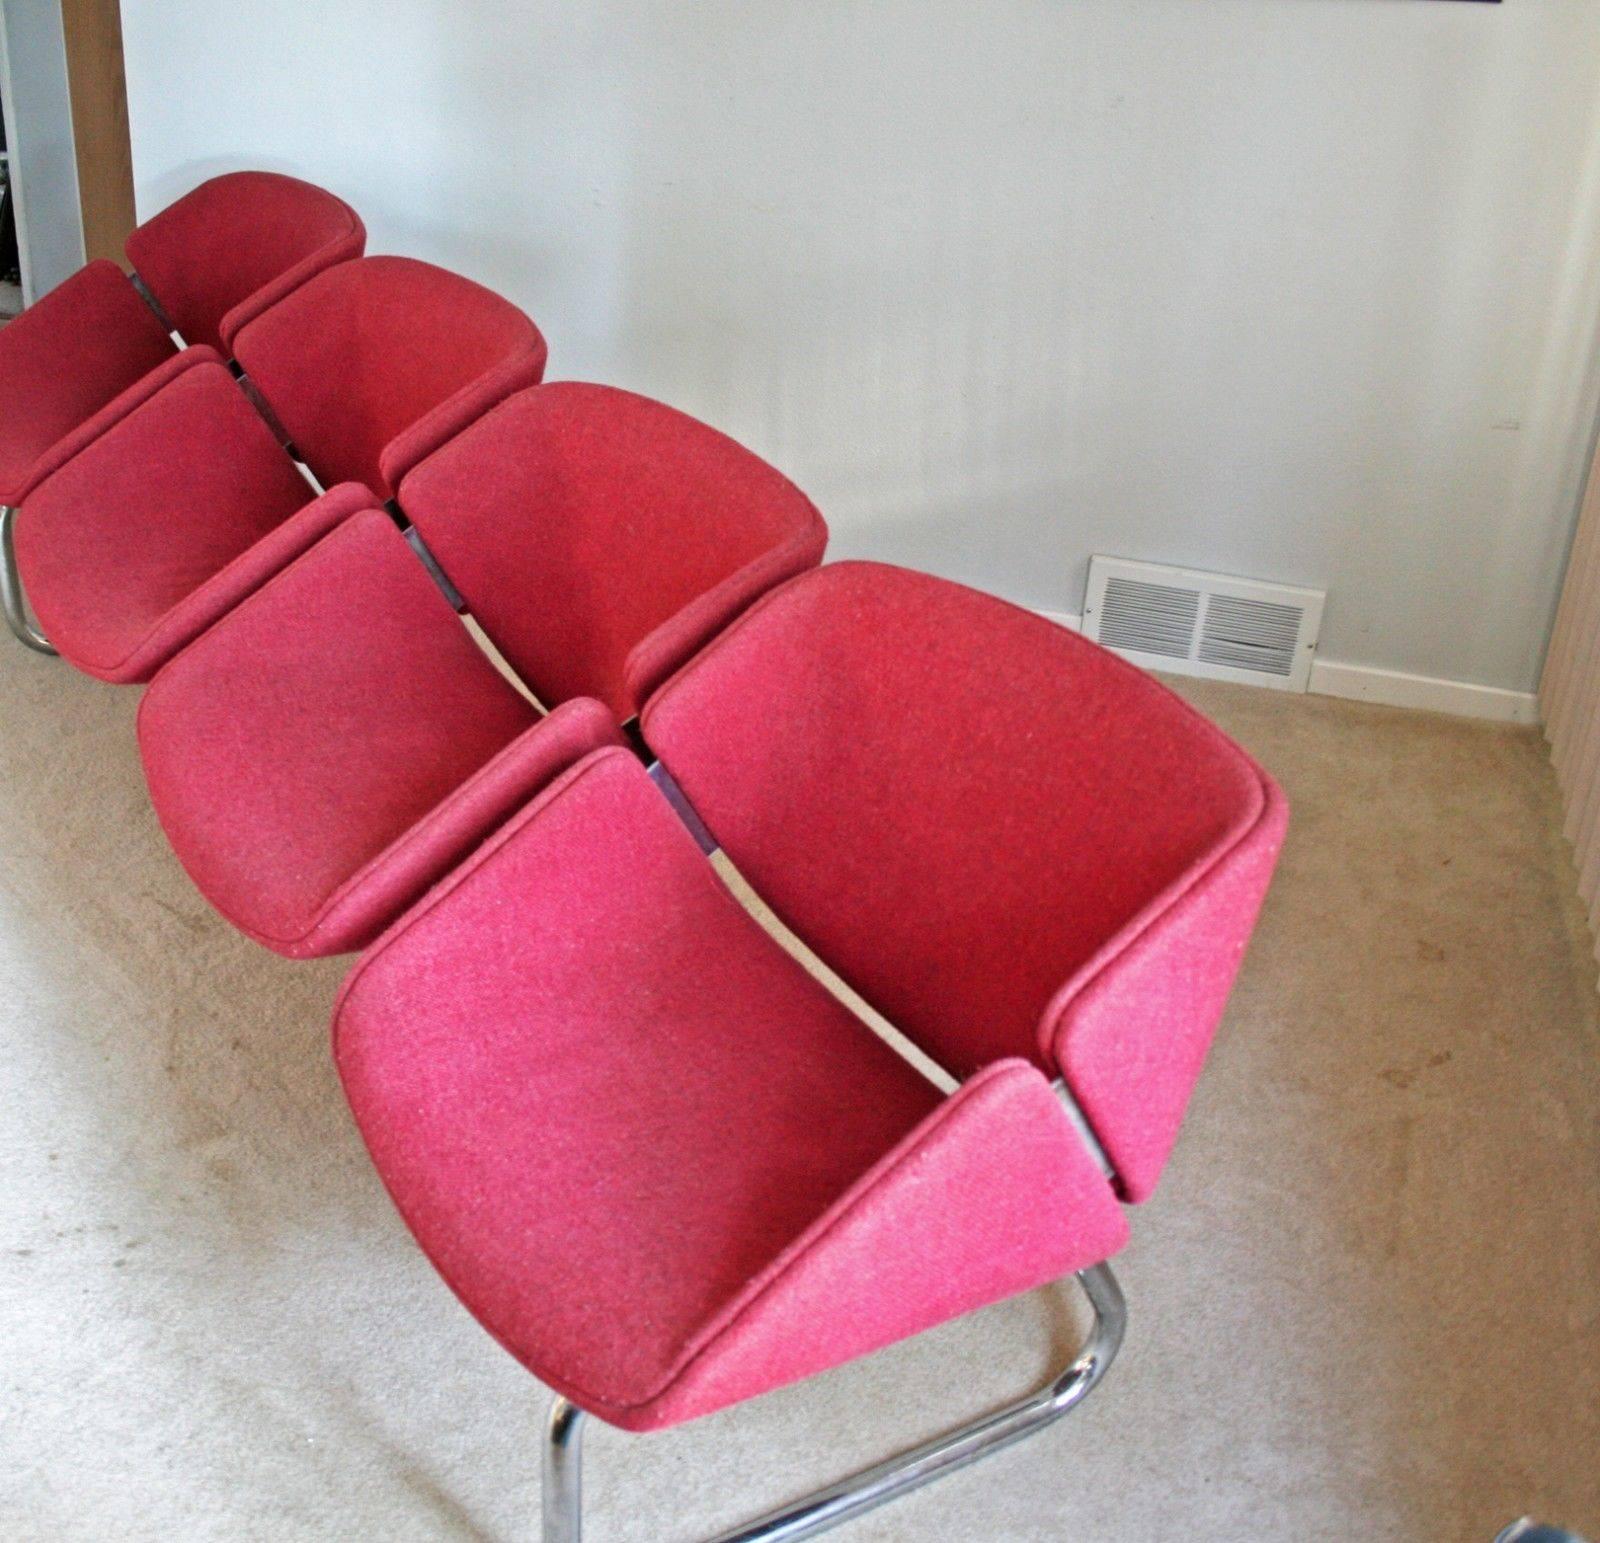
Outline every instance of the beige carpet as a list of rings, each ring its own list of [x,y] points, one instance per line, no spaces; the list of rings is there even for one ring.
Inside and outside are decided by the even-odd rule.
[[[1192,693],[1286,783],[1297,817],[1277,887],[1170,1175],[1119,1265],[1133,1313],[1125,1356],[1095,1399],[1057,1429],[840,1532],[852,1541],[1482,1540],[1524,1509],[1600,1532],[1600,1008],[1542,746],[1533,733],[1262,692],[1209,688]],[[366,1164],[325,1056],[325,1022],[342,964],[289,965],[255,948],[209,914],[168,855],[144,800],[130,733],[137,695],[100,686],[5,643],[0,662],[0,1538],[20,1540],[514,1539],[534,1536],[542,1391],[473,1325],[411,1247]],[[591,1537],[666,1543],[693,1537],[1024,1389],[1071,1338],[1072,1316],[1046,1291],[714,1419],[657,1438],[590,1432]]]

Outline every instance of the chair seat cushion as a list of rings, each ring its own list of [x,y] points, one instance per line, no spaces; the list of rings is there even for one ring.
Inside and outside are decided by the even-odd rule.
[[[99,259],[78,272],[0,330],[0,503],[20,506],[31,487],[34,465],[55,444],[118,394],[177,351],[170,336],[115,263]]]
[[[491,1332],[542,1379],[612,1423],[639,1430],[694,1417],[1106,1256],[1124,1239],[1122,1216],[1039,1073],[1014,1061],[987,1071],[949,1101],[827,993],[735,901],[634,758],[603,749],[569,771],[375,945],[346,984],[335,1019],[335,1053],[352,1108],[390,1193],[436,1267]]]
[[[314,498],[313,490],[220,363],[207,361],[185,370],[44,479],[23,504],[16,528],[16,553],[27,593],[43,629],[66,658],[88,672],[112,679],[129,678],[130,663],[176,606]]]
[[[355,515],[174,659],[155,677],[140,707],[139,739],[153,803],[177,854],[204,895],[237,926],[267,945],[289,954],[336,952],[372,937],[463,852],[434,854],[434,863],[341,917],[332,933],[317,929],[348,897],[343,890],[451,795],[457,795],[539,720],[536,711],[489,665],[387,515],[369,512]]]

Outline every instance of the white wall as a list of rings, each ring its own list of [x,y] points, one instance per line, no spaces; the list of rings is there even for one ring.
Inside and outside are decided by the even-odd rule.
[[[1086,559],[1095,549],[1329,587],[1323,656],[1524,690],[1534,683],[1600,395],[1600,7],[1594,0],[1508,0],[1499,7],[1403,0],[281,0],[122,0],[140,212],[147,214],[215,170],[255,163],[330,184],[361,207],[378,249],[422,254],[490,282],[529,308],[552,339],[552,375],[604,379],[655,394],[706,417],[772,458],[812,493],[834,526],[834,551],[921,564],[1043,608],[1078,610]]]
[[[62,17],[59,5],[41,4],[36,0],[0,0],[0,102],[4,112],[24,296],[30,304],[82,267],[85,255]]]

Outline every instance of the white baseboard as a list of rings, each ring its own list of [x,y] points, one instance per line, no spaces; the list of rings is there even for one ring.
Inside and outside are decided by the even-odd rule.
[[[1539,720],[1537,694],[1366,666],[1344,664],[1329,660],[1313,662],[1309,690],[1317,694],[1517,724],[1536,724]]]
[[[1081,631],[1082,623],[1081,614],[1046,610],[1042,610],[1037,613],[1054,622],[1075,631]]]
[[[1515,724],[1536,724],[1539,720],[1537,694],[1379,668],[1318,659],[1311,667],[1309,693]],[[1072,630],[1081,630],[1081,614],[1046,611],[1039,613]]]

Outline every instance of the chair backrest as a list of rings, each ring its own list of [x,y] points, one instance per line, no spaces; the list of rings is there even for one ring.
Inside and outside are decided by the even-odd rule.
[[[841,562],[799,577],[755,606],[650,699],[641,730],[731,859],[785,923],[873,1005],[951,1071],[964,1075],[1005,1056],[1025,1056],[1049,1072],[1065,1071],[1113,1158],[1130,1199],[1147,1192],[1165,1158],[1250,931],[1282,832],[1282,801],[1268,778],[1235,744],[1156,681],[1080,636],[1035,615],[947,581],[877,564]],[[1122,960],[1140,965],[1140,976],[1107,1015],[1095,996],[1091,1044],[1070,1043],[1085,991],[1100,990]],[[1262,854],[1221,897],[1203,881],[1243,853]],[[1216,926],[1173,932],[1191,895]],[[1133,944],[1153,936],[1170,942],[1169,954],[1149,967]]]
[[[822,559],[826,526],[806,496],[776,470],[731,439],[694,418],[642,396],[606,386],[561,382],[522,391],[476,422],[413,470],[401,485],[400,502],[477,620],[537,695],[550,705],[577,696],[598,697],[627,719],[647,692],[762,592]]]
[[[509,393],[541,378],[546,355],[545,343],[535,324],[517,307],[483,286],[439,267],[409,258],[377,255],[339,264],[297,289],[243,328],[235,340],[235,356],[321,482],[361,481],[387,499],[414,461]]]
[[[211,178],[137,228],[126,241],[126,256],[173,326],[188,344],[203,343],[230,354],[235,333],[254,315],[304,281],[332,265],[360,255],[365,244],[365,226],[352,208],[334,195],[305,181],[273,173],[247,171]]]

